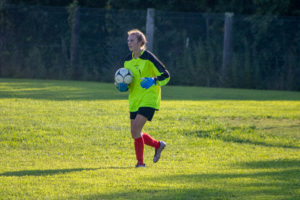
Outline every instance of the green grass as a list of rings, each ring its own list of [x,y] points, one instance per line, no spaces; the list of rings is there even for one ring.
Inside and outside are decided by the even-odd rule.
[[[147,167],[143,169],[135,169],[135,157],[133,143],[130,134],[127,94],[118,93],[112,84],[89,82],[55,81],[16,79],[0,79],[0,199],[173,199],[271,199],[300,199],[300,92],[273,91],[167,86],[163,87],[163,99],[160,111],[155,114],[153,122],[147,123],[144,130],[156,138],[166,141],[168,145],[157,164],[152,163],[154,149],[145,146],[145,162]]]

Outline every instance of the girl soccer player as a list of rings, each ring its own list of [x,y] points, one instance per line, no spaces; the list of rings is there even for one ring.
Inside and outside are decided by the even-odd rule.
[[[143,161],[144,153],[144,144],[151,146],[155,148],[155,154],[153,160],[155,164],[160,158],[162,150],[166,147],[166,143],[162,141],[157,141],[148,134],[141,131],[147,121],[151,121],[155,112],[159,110],[161,97],[161,86],[165,85],[170,81],[170,76],[164,65],[149,51],[145,49],[146,41],[146,37],[142,32],[136,29],[128,31],[128,46],[131,53],[124,59],[124,67],[128,69],[133,73],[134,79],[131,84],[116,84],[117,89],[121,91],[125,91],[129,90],[129,107],[131,123],[131,133],[134,143],[137,161],[136,167],[146,167]]]

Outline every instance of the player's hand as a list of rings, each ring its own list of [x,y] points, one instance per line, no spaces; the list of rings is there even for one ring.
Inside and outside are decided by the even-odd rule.
[[[141,87],[145,89],[146,89],[150,88],[154,83],[156,86],[156,79],[151,77],[144,77],[146,78],[141,78],[142,80],[140,83]]]
[[[124,92],[128,91],[128,84],[122,83],[115,83],[117,82],[114,83],[116,87],[120,92]]]

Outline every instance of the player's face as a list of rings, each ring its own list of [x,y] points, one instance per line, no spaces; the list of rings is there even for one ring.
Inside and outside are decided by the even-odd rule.
[[[128,44],[129,50],[134,52],[140,49],[141,47],[141,42],[138,42],[136,35],[131,34],[131,35],[128,36]]]

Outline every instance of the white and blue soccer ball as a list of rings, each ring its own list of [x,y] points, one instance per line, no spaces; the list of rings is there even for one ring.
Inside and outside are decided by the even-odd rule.
[[[133,80],[133,75],[131,71],[125,68],[121,68],[117,70],[115,74],[115,82],[117,83],[121,83],[130,84]]]

